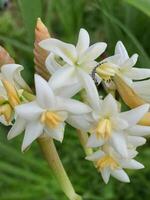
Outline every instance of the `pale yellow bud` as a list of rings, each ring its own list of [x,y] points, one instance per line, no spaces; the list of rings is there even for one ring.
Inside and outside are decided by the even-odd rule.
[[[4,104],[0,106],[0,115],[3,115],[7,123],[9,123],[11,120],[12,113],[13,111],[10,105],[8,104]]]
[[[96,134],[97,138],[101,138],[106,140],[110,138],[112,133],[112,129],[111,122],[109,119],[101,119],[98,123],[98,124],[96,128]]]

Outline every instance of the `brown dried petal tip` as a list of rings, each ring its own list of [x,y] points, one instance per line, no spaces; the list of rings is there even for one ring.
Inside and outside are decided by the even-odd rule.
[[[49,34],[48,30],[39,17],[37,20],[37,22],[35,30],[35,35],[34,52],[34,58],[35,68],[36,72],[42,76],[46,79],[48,79],[50,75],[45,66],[45,61],[48,55],[48,52],[40,47],[38,43],[43,40],[46,39],[50,38],[50,34]]]
[[[0,67],[5,64],[10,64],[15,63],[14,59],[10,56],[8,52],[1,46],[0,47]]]

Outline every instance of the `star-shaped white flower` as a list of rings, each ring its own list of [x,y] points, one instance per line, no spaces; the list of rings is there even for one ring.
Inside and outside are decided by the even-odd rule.
[[[106,146],[102,149],[104,150],[99,150],[94,153],[86,158],[87,160],[94,161],[96,167],[101,174],[104,181],[107,184],[110,178],[110,176],[112,176],[122,182],[130,182],[130,180],[124,169],[141,169],[145,167],[140,163],[138,162],[133,158],[135,157],[137,153],[133,151],[128,150],[128,158],[125,159],[120,156],[113,148],[109,146]]]
[[[137,127],[139,125],[136,125],[146,112],[148,112],[149,106],[148,104],[143,105],[129,111],[124,112],[120,112],[117,101],[115,100],[111,94],[109,94],[104,100],[100,102],[99,106],[100,107],[95,110],[93,110],[93,120],[94,120],[92,129],[90,130],[91,136],[89,137],[87,145],[90,147],[96,147],[101,146],[107,143],[108,144],[114,148],[119,154],[125,157],[129,156],[128,155],[127,148],[128,150],[128,145],[129,141],[135,141],[135,145],[139,146],[145,143],[145,139],[139,136],[143,136],[145,131],[145,127],[140,126],[141,130],[139,131],[140,133],[133,135],[133,126]],[[99,99],[95,100],[95,102],[100,100]],[[129,128],[129,133],[128,131]]]
[[[44,131],[46,135],[62,142],[64,135],[65,120],[68,118],[68,114],[79,115],[85,114],[91,112],[91,108],[88,106],[78,101],[71,99],[62,98],[54,95],[54,94],[48,83],[41,77],[39,75],[35,75],[36,100],[31,102],[16,106],[15,110],[17,116],[16,121],[14,125],[8,134],[8,139],[14,138],[16,136],[22,133],[25,128],[25,135],[23,141],[22,147],[22,151],[24,151],[34,140],[43,135]]]
[[[103,78],[108,78],[112,77],[116,74],[117,74],[126,81],[127,84],[131,85],[134,80],[141,80],[150,77],[150,69],[137,68],[133,66],[136,64],[138,58],[138,54],[133,54],[130,58],[127,51],[125,47],[121,41],[118,41],[115,48],[115,53],[114,55],[103,60],[101,63],[103,63],[99,68],[98,72],[100,76],[105,77]]]
[[[98,63],[94,60],[98,57],[105,51],[106,47],[106,43],[100,42],[96,43],[89,47],[89,45],[90,41],[88,32],[84,29],[81,29],[79,35],[77,45],[75,46],[71,44],[65,43],[59,40],[51,38],[52,39],[47,39],[40,42],[40,46],[48,51],[52,52],[49,56],[46,61],[46,65],[52,75],[54,72],[54,74],[50,80],[51,83],[53,87],[54,88],[58,89],[64,87],[72,87],[71,90],[72,90],[74,94],[78,91],[83,87],[80,80],[80,72],[81,70],[89,74],[91,73],[93,69],[97,64]],[[58,60],[62,59],[63,63],[64,64],[59,64]],[[54,56],[58,58],[54,60]]]

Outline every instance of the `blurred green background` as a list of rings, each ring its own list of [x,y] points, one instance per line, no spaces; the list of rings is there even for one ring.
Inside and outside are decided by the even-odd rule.
[[[142,67],[150,67],[150,0],[57,0],[10,0],[7,7],[5,0],[0,0],[0,44],[6,48],[15,59],[17,63],[21,63],[25,68],[23,74],[28,83],[32,85],[33,81],[34,66],[33,61],[34,28],[37,17],[41,17],[44,22],[48,27],[51,34],[56,37],[62,40],[75,43],[80,28],[83,27],[89,31],[91,37],[92,43],[98,41],[104,41],[108,43],[108,48],[105,55],[110,55],[113,53],[115,44],[118,40],[122,40],[126,46],[130,54],[137,52],[140,56],[137,66]],[[31,149],[23,155],[20,151],[22,136],[8,142],[6,138],[8,128],[1,126],[0,127],[0,200],[29,200],[33,199],[42,200],[67,200],[47,166],[36,143],[34,143]],[[63,144],[56,144],[65,167],[77,192],[82,194],[84,200],[142,200],[149,200],[150,196],[150,155],[149,142],[143,147],[139,149],[140,153],[137,159],[145,165],[145,169],[140,171],[128,171],[131,178],[131,184],[123,184],[111,178],[109,184],[105,185],[102,181],[100,174],[97,173],[92,164],[84,159],[84,153],[80,145],[75,131],[71,127],[67,127]]]

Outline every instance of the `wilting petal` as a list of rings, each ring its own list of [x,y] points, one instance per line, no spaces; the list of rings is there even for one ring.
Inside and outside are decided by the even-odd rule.
[[[99,160],[100,159],[104,156],[105,156],[105,153],[101,150],[99,150],[97,151],[91,155],[88,156],[87,155],[86,160],[95,161]]]
[[[121,165],[123,168],[132,169],[140,169],[144,168],[144,165],[140,163],[133,159],[129,159],[131,160],[123,160],[121,161]]]
[[[125,120],[128,122],[129,126],[133,126],[133,125],[137,124],[144,115],[145,114],[147,113],[149,108],[149,104],[146,104],[142,105],[129,111],[123,112],[119,114],[120,118],[124,119]]]
[[[94,134],[90,134],[92,135],[88,138],[87,147],[94,147],[92,148],[97,147],[103,146],[102,145],[106,142],[104,140],[100,139],[99,140],[96,136],[96,134],[92,133]]]
[[[122,182],[128,182],[126,183],[130,182],[130,180],[128,176],[125,172],[124,170],[120,169],[112,171],[111,170],[111,175],[115,178]]]
[[[98,42],[100,43],[96,43],[91,46],[81,55],[79,60],[78,63],[79,64],[81,64],[85,62],[89,62],[94,60],[102,54],[105,50],[107,46],[107,44],[103,42]]]
[[[15,122],[12,127],[9,131],[7,137],[8,141],[9,140],[19,135],[25,130],[25,126],[26,124],[25,120],[19,117],[17,117]]]
[[[78,40],[77,44],[76,49],[78,53],[78,55],[79,55],[85,51],[89,46],[90,42],[89,34],[88,33],[85,29],[81,28],[79,33]]]
[[[29,102],[31,103],[27,103],[16,106],[16,108],[15,109],[17,114],[23,119],[28,120],[26,121],[34,120],[39,118],[41,114],[44,110],[40,108],[36,102]]]
[[[31,145],[31,143],[39,137],[39,136],[43,134],[43,125],[37,121],[33,121],[29,123],[28,123],[26,127],[25,133],[22,146],[22,150],[23,152],[26,148],[27,150],[27,147]]]
[[[81,82],[82,82],[84,88],[85,88],[87,96],[88,99],[87,99],[90,103],[90,105],[94,110],[99,111],[100,107],[99,100],[99,95],[96,87],[94,82],[90,76],[91,75],[89,75],[82,70],[80,69],[78,69],[79,74],[81,78]]]
[[[59,126],[59,127],[52,129],[51,129],[47,127],[44,128],[44,129],[48,135],[48,136],[61,142],[62,142],[64,137],[65,123],[61,123]]]
[[[51,38],[52,39],[47,39],[40,42],[39,44],[40,46],[48,51],[52,52],[58,56],[59,56],[65,61],[69,64],[72,65],[76,62],[77,56],[77,54],[75,46],[71,44],[63,42],[59,40]]]
[[[43,78],[38,75],[35,75],[35,81],[36,95],[38,104],[43,108],[53,108],[55,105],[55,99],[54,94],[48,83],[49,82],[46,82]]]
[[[150,136],[150,126],[146,126],[136,125],[128,129],[127,130],[128,134],[135,136]]]

